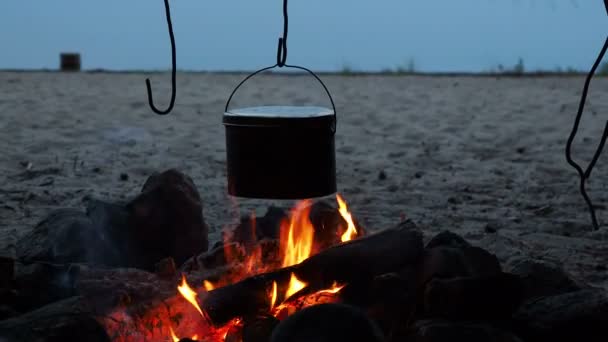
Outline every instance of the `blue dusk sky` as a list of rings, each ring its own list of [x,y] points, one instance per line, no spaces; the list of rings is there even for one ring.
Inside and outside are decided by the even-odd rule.
[[[339,70],[347,67],[354,70],[378,71],[389,68],[406,67],[413,60],[418,71],[485,71],[494,69],[500,64],[510,68],[522,57],[528,70],[566,68],[589,69],[608,32],[608,19],[602,0],[290,0],[289,63],[303,65],[319,71]],[[0,69],[22,69],[57,68],[59,52],[75,51],[82,53],[84,69],[141,70],[164,70],[170,68],[170,48],[162,0],[107,0],[101,1],[79,0],[4,0],[0,14]],[[282,0],[172,0],[171,5],[177,44],[178,68],[184,70],[251,70],[274,63],[276,56],[276,44],[282,30]]]

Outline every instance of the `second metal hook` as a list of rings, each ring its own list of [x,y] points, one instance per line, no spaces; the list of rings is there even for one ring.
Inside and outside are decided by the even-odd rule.
[[[283,0],[283,10],[284,24],[283,37],[279,38],[278,42],[277,59],[277,67],[283,67],[286,65],[287,57],[287,47],[288,27],[289,23],[288,12],[288,0]]]
[[[168,0],[164,0],[165,6],[166,16],[171,43],[172,53],[172,91],[170,103],[166,110],[159,110],[154,104],[150,80],[146,78],[146,85],[147,89],[148,101],[150,108],[157,114],[161,115],[165,115],[171,112],[174,106],[176,98],[176,51],[174,34],[171,20],[171,16],[169,2]]]

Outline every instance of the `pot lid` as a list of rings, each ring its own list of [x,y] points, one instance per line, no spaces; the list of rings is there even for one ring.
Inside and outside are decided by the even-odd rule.
[[[329,116],[333,116],[334,114],[333,110],[327,108],[314,106],[261,106],[257,107],[249,107],[245,108],[231,109],[223,115],[225,116],[238,117],[273,118],[295,118],[299,119]]]

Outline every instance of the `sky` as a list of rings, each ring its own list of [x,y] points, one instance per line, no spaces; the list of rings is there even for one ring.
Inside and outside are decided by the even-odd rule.
[[[291,0],[289,4],[290,22],[288,63],[302,65],[318,71],[352,70],[375,71],[392,68],[407,67],[413,60],[416,70],[437,72],[484,71],[495,69],[500,64],[510,68],[522,57],[527,70],[566,68],[589,69],[608,33],[608,17],[602,0]],[[81,52],[84,69],[139,70],[168,70],[171,64],[170,44],[165,19],[163,0],[3,0],[0,9],[0,69],[57,69],[60,52]],[[254,70],[276,62],[276,43],[282,32],[282,0],[170,0],[177,45],[177,61],[179,70]]]

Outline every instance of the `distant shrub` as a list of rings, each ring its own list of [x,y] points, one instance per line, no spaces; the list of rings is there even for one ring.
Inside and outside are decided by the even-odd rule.
[[[514,66],[512,72],[517,75],[521,75],[525,73],[525,67],[523,59],[520,57],[518,60],[517,64]]]

